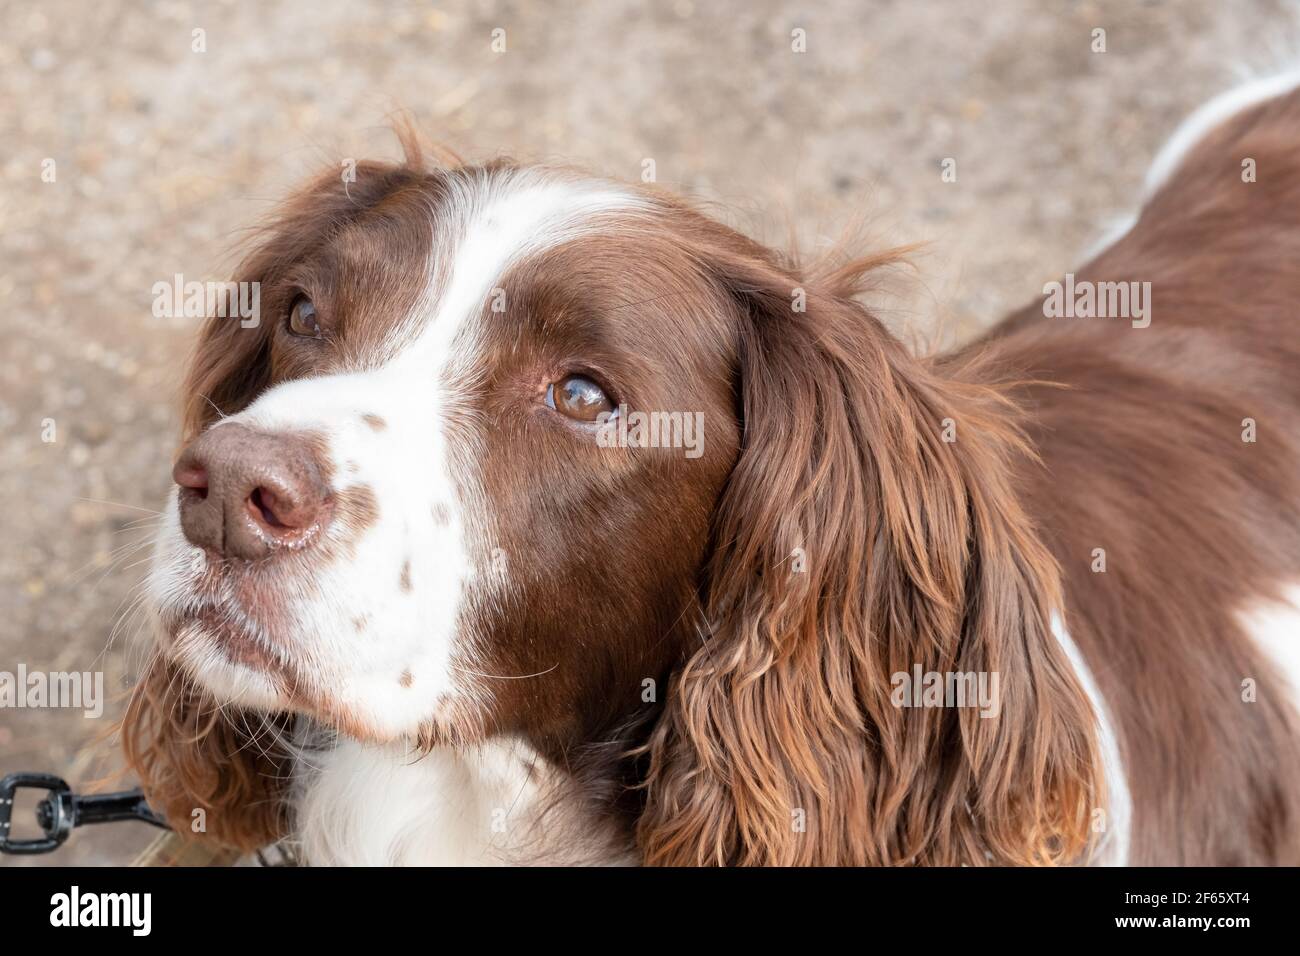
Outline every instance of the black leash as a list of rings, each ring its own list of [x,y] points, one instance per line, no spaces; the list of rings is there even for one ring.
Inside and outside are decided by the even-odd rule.
[[[53,774],[33,773],[15,773],[0,779],[0,853],[21,855],[47,853],[56,850],[66,841],[72,830],[80,826],[128,820],[138,820],[165,829],[170,829],[164,820],[149,807],[141,789],[98,795],[85,795],[74,793],[67,782]],[[44,834],[37,839],[13,840],[11,822],[16,792],[21,789],[47,790],[47,795],[36,807],[36,821]]]

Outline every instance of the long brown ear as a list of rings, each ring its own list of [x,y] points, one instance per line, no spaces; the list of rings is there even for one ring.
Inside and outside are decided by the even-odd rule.
[[[1010,466],[1030,457],[1001,393],[962,374],[916,360],[846,292],[853,267],[817,286],[753,255],[722,266],[723,278],[743,309],[739,356],[744,445],[718,512],[715,554],[708,575],[703,644],[677,675],[664,714],[652,735],[646,806],[637,834],[647,862],[662,864],[1040,864],[1073,860],[1087,847],[1089,814],[1100,799],[1091,708],[1049,626],[1060,597],[1056,567],[1017,502]],[[1000,710],[992,717],[973,707],[899,707],[893,675],[914,673],[997,674]],[[799,285],[806,291],[806,311],[791,310]]]
[[[246,852],[274,843],[287,831],[287,806],[284,798],[289,776],[289,759],[280,743],[288,728],[289,716],[264,714],[220,706],[159,654],[133,692],[120,729],[129,766],[138,774],[152,809],[162,814],[180,836],[209,841]]]

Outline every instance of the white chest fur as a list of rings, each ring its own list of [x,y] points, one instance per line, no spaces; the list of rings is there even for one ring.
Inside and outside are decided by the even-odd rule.
[[[465,750],[438,748],[425,754],[399,745],[373,746],[342,739],[328,748],[303,751],[295,771],[296,836],[302,861],[312,865],[486,865],[627,862],[611,826],[590,816],[576,798],[566,800],[560,776],[525,743],[503,739]]]

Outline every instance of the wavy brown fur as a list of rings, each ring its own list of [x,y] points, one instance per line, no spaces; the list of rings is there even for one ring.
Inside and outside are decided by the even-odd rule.
[[[122,742],[129,763],[139,775],[151,806],[163,815],[177,833],[249,852],[274,842],[286,833],[286,812],[282,792],[287,782],[287,759],[274,743],[284,729],[284,720],[222,710],[161,655],[155,657],[144,678],[136,686],[122,722]],[[202,810],[204,831],[194,832],[195,810]]]
[[[880,258],[841,269],[820,291],[809,287],[807,313],[790,311],[790,289],[805,284],[754,254],[714,256],[749,315],[741,349],[744,448],[720,507],[702,645],[674,680],[668,710],[651,735],[648,801],[637,831],[646,862],[657,864],[1046,864],[1074,860],[1085,850],[1089,812],[1100,804],[1090,706],[1049,630],[1051,610],[1060,606],[1057,569],[1017,502],[1008,466],[1012,457],[1030,454],[998,389],[956,378],[912,357],[851,298],[857,278]],[[985,720],[968,708],[897,709],[889,700],[890,676],[917,663],[928,671],[997,671],[1004,690],[1001,717]],[[788,562],[796,547],[806,552],[806,573],[793,573]],[[957,442],[940,441],[943,418],[957,421]],[[793,824],[796,809],[806,813],[806,833]]]

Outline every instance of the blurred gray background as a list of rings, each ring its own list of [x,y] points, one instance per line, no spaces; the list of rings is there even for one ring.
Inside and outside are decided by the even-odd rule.
[[[151,286],[159,280],[226,278],[242,233],[298,178],[348,158],[395,155],[391,118],[406,110],[429,136],[476,160],[499,155],[570,162],[630,180],[653,158],[659,182],[706,201],[721,215],[758,237],[815,251],[859,224],[868,247],[926,241],[909,283],[880,305],[891,322],[930,341],[958,341],[1034,295],[1114,219],[1131,210],[1145,167],[1185,113],[1235,80],[1240,69],[1267,73],[1281,66],[1298,21],[1289,7],[1275,2],[1036,2],[1032,0],[757,2],[442,3],[45,1],[0,1],[0,601],[0,671],[104,671],[109,692],[122,694],[134,663],[131,619],[113,635],[139,584],[149,523],[166,492],[176,436],[176,389],[196,323],[153,318]],[[97,721],[70,710],[0,709],[0,771],[49,769],[82,786],[118,765],[110,728],[119,700]],[[126,862],[153,834],[135,824],[79,832],[63,852],[28,863]],[[943,159],[956,159],[957,182],[941,182]],[[1096,28],[1106,30],[1106,53],[1091,51]],[[806,31],[806,53],[792,51],[794,30]],[[42,442],[44,420],[54,419],[56,441]],[[505,30],[505,53],[491,49],[496,29]],[[55,181],[41,180],[46,159],[54,159]]]

